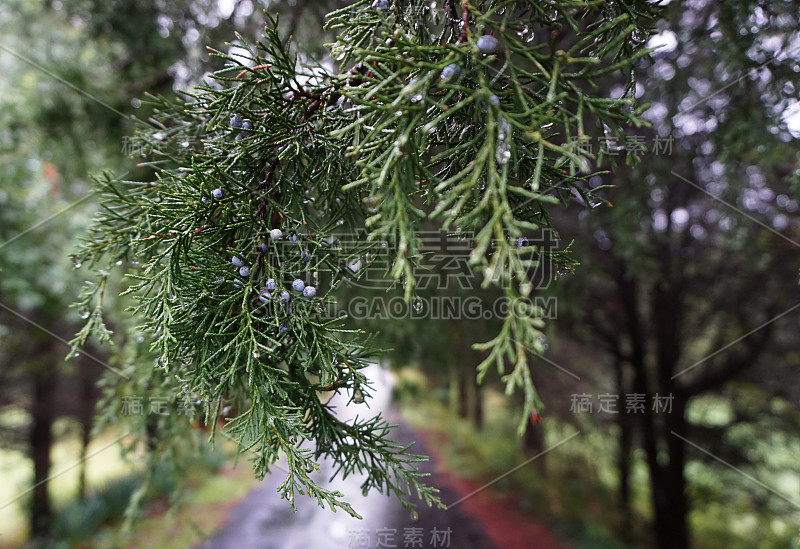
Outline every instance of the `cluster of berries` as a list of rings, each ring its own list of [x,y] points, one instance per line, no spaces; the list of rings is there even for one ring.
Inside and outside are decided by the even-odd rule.
[[[313,286],[307,286],[303,280],[298,278],[293,281],[291,285],[292,289],[307,298],[312,298],[316,296],[316,288]],[[234,255],[231,259],[231,263],[238,268],[238,272],[241,277],[246,278],[250,276],[251,269],[240,256]],[[266,282],[265,286],[261,289],[261,298],[264,303],[267,299],[271,299],[277,287],[275,279],[269,278]],[[282,290],[278,295],[279,300],[287,303],[290,299],[290,295],[286,290]]]
[[[476,46],[479,52],[485,55],[488,55],[496,53],[499,47],[499,42],[497,38],[492,35],[487,34],[479,37],[476,43]],[[445,83],[450,84],[456,83],[460,77],[462,70],[461,66],[455,63],[452,63],[444,68],[440,75],[440,80]]]
[[[254,125],[250,119],[243,119],[238,115],[234,115],[230,120],[230,127],[235,129],[239,129],[243,131],[254,131]],[[237,142],[244,137],[242,133],[238,133],[234,139]]]
[[[316,288],[313,286],[306,286],[304,281],[301,279],[295,279],[292,283],[291,287],[295,291],[302,294],[305,298],[314,298],[316,295]],[[275,296],[275,292],[277,287],[277,283],[273,278],[269,278],[261,289],[260,294],[260,300],[264,303],[266,303]],[[283,290],[277,294],[277,299],[287,304],[291,298],[291,296],[287,290]]]
[[[286,290],[277,291],[277,283],[273,278],[269,278],[259,292],[259,298],[262,303],[267,303],[275,299],[279,300],[283,305],[288,305],[292,295]],[[308,285],[308,287],[302,279],[298,278],[291,283],[291,289],[300,294],[304,297],[310,299],[316,296],[317,290],[314,286]],[[251,272],[251,268],[242,257],[234,254],[231,258],[231,262],[238,270],[238,274],[243,278],[248,278]],[[269,236],[271,240],[281,240],[283,237],[283,232],[279,229],[275,228],[270,231]],[[307,261],[311,258],[308,250],[304,250],[301,255],[302,261]],[[269,248],[268,242],[262,242],[260,247],[263,252],[267,252]],[[287,239],[295,242],[299,240],[299,236],[293,235]],[[241,287],[243,283],[237,280],[237,286]]]

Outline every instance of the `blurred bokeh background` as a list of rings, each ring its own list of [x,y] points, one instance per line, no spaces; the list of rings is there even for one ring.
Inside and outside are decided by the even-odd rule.
[[[471,499],[453,511],[454,547],[683,547],[800,547],[800,260],[800,20],[800,2],[778,0],[728,2],[672,0],[653,37],[630,37],[660,49],[637,65],[635,89],[624,89],[611,77],[602,83],[609,98],[633,92],[645,104],[651,127],[630,129],[631,143],[610,143],[601,128],[594,129],[592,146],[618,165],[587,185],[614,185],[604,193],[613,206],[573,201],[557,215],[559,245],[571,244],[582,265],[572,274],[558,274],[537,293],[548,307],[548,351],[532,359],[532,374],[543,405],[522,438],[516,437],[520,403],[491,372],[479,386],[473,368],[483,357],[469,346],[496,334],[497,320],[432,315],[437,298],[465,299],[475,294],[472,285],[422,288],[419,305],[400,315],[366,312],[353,324],[379,333],[388,361],[374,370],[379,387],[392,394],[374,406],[401,425],[400,436],[432,453],[432,483],[441,482],[450,497]],[[324,13],[346,4],[338,1],[255,2],[250,0],[6,0],[0,12],[0,547],[228,547],[273,547],[299,543],[312,515],[283,516],[271,523],[242,509],[286,510],[276,494],[254,480],[245,456],[236,461],[225,441],[184,459],[180,470],[152,470],[145,490],[141,489],[145,466],[135,452],[120,453],[125,433],[108,420],[93,430],[96,406],[104,394],[103,371],[136,362],[152,367],[152,357],[138,351],[91,346],[65,363],[70,341],[89,312],[70,308],[86,276],[68,257],[96,207],[88,175],[106,170],[140,181],[153,175],[136,164],[131,116],[147,117],[146,93],[168,95],[196,84],[217,67],[205,48],[260,34],[266,10],[281,14],[282,35],[293,35],[307,55],[325,57]],[[355,509],[364,504],[377,514],[363,526],[373,536],[368,546],[333,519],[313,527],[330,538],[296,546],[376,547],[377,529],[396,524],[396,547],[412,524],[393,507],[379,512],[356,492]],[[158,414],[154,402],[124,399],[112,391],[117,404],[105,402],[106,414]],[[431,527],[447,527],[449,518],[424,508],[420,512],[425,547],[447,546],[431,538]],[[117,338],[134,334],[122,301],[109,296]],[[624,162],[625,147],[638,141],[648,147],[635,167]],[[248,520],[265,524],[260,538],[236,541],[235,533],[248,531]],[[387,294],[353,287],[346,292],[374,300]],[[124,514],[134,494],[144,509],[135,518]],[[484,291],[479,310],[490,310],[498,297]],[[431,271],[446,276],[453,264],[441,260]]]

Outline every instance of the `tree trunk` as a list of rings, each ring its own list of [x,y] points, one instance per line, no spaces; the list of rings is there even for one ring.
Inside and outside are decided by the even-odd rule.
[[[473,396],[474,398],[472,403],[473,407],[473,412],[472,416],[475,426],[478,430],[482,429],[484,425],[484,411],[482,390],[481,385],[477,382],[477,378],[473,374],[472,378],[473,382]]]
[[[159,441],[158,416],[153,414],[148,414],[145,421],[145,444],[149,452],[153,452],[157,449]]]
[[[90,440],[95,401],[94,396],[94,387],[95,379],[89,375],[90,370],[86,368],[80,372],[81,394],[82,398],[80,414],[81,440],[78,493],[78,497],[82,500],[87,497],[87,485],[86,472],[87,468],[86,459]]]
[[[619,506],[621,515],[620,534],[623,540],[628,542],[632,541],[632,522],[630,488],[630,479],[634,426],[629,415],[625,413],[619,413],[616,418],[619,429],[619,449],[617,465],[619,474]],[[617,393],[621,395],[629,393],[624,381],[624,367],[622,363],[617,363]]]
[[[533,461],[542,479],[546,476],[547,468],[547,454],[541,453],[545,451],[544,442],[544,425],[540,423],[535,425],[529,425],[526,431],[523,439],[523,443],[525,451],[532,456],[542,454]]]
[[[685,491],[684,463],[669,463],[658,476],[659,480],[651,483],[653,487],[655,532],[658,549],[686,549],[690,548],[688,525],[688,502]]]
[[[653,491],[655,507],[655,525],[658,547],[662,549],[688,549],[690,545],[688,522],[689,502],[686,494],[685,463],[685,446],[682,440],[671,434],[671,430],[681,434],[685,433],[686,421],[684,415],[684,403],[675,399],[672,413],[667,414],[663,430],[669,457],[669,463],[660,467],[659,484],[653,483]]]
[[[618,281],[620,293],[627,318],[627,330],[631,339],[631,364],[633,371],[632,389],[636,393],[644,396],[647,403],[642,413],[631,414],[631,419],[639,424],[649,472],[654,520],[655,545],[660,549],[688,549],[688,532],[686,528],[686,516],[687,508],[683,475],[683,460],[674,463],[670,454],[670,463],[665,466],[659,463],[659,446],[672,444],[670,430],[680,431],[677,416],[683,421],[683,408],[662,415],[666,417],[665,422],[658,422],[649,404],[653,396],[652,385],[645,362],[646,347],[638,298],[638,286],[636,278],[623,275]],[[657,362],[658,371],[657,378],[661,383],[661,391],[668,390],[674,387],[670,382],[671,367],[668,359],[675,356],[674,351],[670,358],[665,342],[667,333],[666,327],[674,320],[674,315],[670,314],[670,318],[657,317],[655,321],[659,351]],[[671,305],[664,311],[657,309],[658,315],[677,312]]]
[[[680,324],[683,317],[682,302],[677,282],[671,279],[672,265],[672,250],[665,246],[661,256],[664,272],[669,283],[658,284],[653,288],[654,308],[652,323],[655,329],[656,345],[656,363],[659,388],[662,396],[673,395],[673,405],[670,413],[660,413],[657,428],[660,432],[660,448],[667,451],[668,462],[660,465],[661,473],[658,477],[663,486],[658,487],[659,497],[654,500],[657,505],[655,511],[657,541],[661,549],[685,549],[689,547],[689,535],[687,522],[688,504],[684,471],[685,463],[685,449],[683,441],[671,433],[675,432],[681,434],[686,432],[685,401],[681,395],[677,395],[677,386],[672,377],[681,355]]]
[[[53,443],[52,426],[54,422],[55,412],[53,399],[55,387],[55,377],[52,371],[45,369],[33,375],[33,389],[34,401],[31,408],[32,424],[30,435],[30,449],[34,470],[32,497],[29,517],[32,537],[45,537],[50,531],[52,520],[52,508],[49,493],[49,478],[51,466],[51,459],[50,454]]]
[[[466,377],[466,375],[460,371],[458,381],[458,391],[459,395],[458,400],[458,416],[466,420],[469,416],[469,398],[468,383]]]
[[[451,413],[456,414],[458,413],[460,404],[460,382],[459,384],[460,375],[457,368],[450,366],[448,370],[449,372],[449,385],[448,389],[449,407]]]

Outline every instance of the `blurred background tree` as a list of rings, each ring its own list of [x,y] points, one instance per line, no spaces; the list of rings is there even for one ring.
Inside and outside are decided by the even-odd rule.
[[[533,371],[548,417],[586,429],[601,429],[618,439],[613,463],[616,494],[615,528],[620,538],[670,548],[689,546],[692,529],[703,547],[713,538],[727,545],[781,546],[795,534],[798,468],[787,461],[796,449],[797,409],[796,349],[786,345],[786,337],[796,330],[800,305],[797,277],[799,160],[797,142],[800,130],[797,2],[746,2],[731,6],[718,2],[672,2],[649,46],[656,48],[652,59],[639,62],[635,89],[610,81],[604,84],[610,98],[634,94],[650,107],[646,115],[653,127],[628,131],[632,143],[644,141],[649,149],[635,168],[619,161],[628,143],[609,134],[592,135],[593,153],[603,150],[610,173],[590,179],[589,187],[616,186],[602,193],[614,208],[574,195],[572,208],[555,216],[564,244],[573,240],[581,263],[575,274],[552,285],[558,299],[558,327],[551,359],[582,377],[580,384],[552,374],[544,360]],[[459,323],[416,320],[418,326],[399,331],[384,325],[386,344],[395,347],[398,364],[417,362],[434,384],[458,368],[468,353]],[[618,395],[617,414],[579,415],[566,403],[578,393],[592,395]],[[778,489],[778,496],[754,484],[712,456],[717,457]],[[641,414],[625,412],[625,395],[641,394],[647,403]],[[652,409],[655,396],[670,397],[670,413]],[[651,535],[633,525],[642,523],[642,513],[653,518]],[[648,484],[642,487],[633,468],[646,467]],[[770,433],[771,444],[758,439],[756,423]],[[467,330],[482,331],[485,325],[474,321]],[[646,512],[637,493],[649,498]],[[759,494],[744,498],[740,493],[752,490]],[[452,391],[463,402],[466,391]],[[737,506],[726,505],[736,493]],[[743,530],[742,523],[760,526]]]
[[[605,386],[616,394],[646,394],[648,404],[643,413],[617,415],[619,497],[623,518],[621,532],[630,532],[630,478],[635,449],[642,448],[649,473],[655,543],[663,547],[688,547],[690,516],[698,524],[712,502],[718,507],[730,493],[717,484],[719,500],[702,495],[710,474],[730,477],[737,489],[747,489],[748,481],[697,449],[690,441],[758,478],[771,467],[741,447],[756,442],[736,434],[737,412],[715,426],[706,423],[700,410],[709,402],[736,409],[739,391],[749,391],[783,411],[771,415],[778,456],[796,447],[782,438],[797,426],[797,408],[778,405],[797,400],[796,380],[788,376],[778,391],[770,381],[794,361],[795,351],[778,344],[782,334],[796,330],[800,305],[795,260],[800,244],[798,218],[798,88],[798,4],[790,2],[740,3],[735,7],[713,2],[673,3],[651,46],[658,46],[651,66],[641,65],[636,93],[651,104],[647,117],[654,126],[642,134],[649,143],[669,138],[669,149],[649,151],[646,161],[632,169],[620,166],[589,184],[614,183],[617,188],[606,194],[615,206],[580,213],[581,223],[564,232],[575,238],[585,262],[575,278],[560,288],[559,303],[573,337],[577,336],[605,355],[599,359],[611,366]],[[798,513],[788,502],[753,486],[760,493],[755,501],[724,517],[728,528],[754,515],[765,521],[752,541],[762,546],[777,531],[784,532]],[[650,404],[655,395],[673,395],[671,413],[657,413]],[[782,495],[797,500],[797,484],[773,485]],[[774,517],[784,517],[783,526],[773,526]]]
[[[208,59],[205,44],[228,41],[236,29],[249,34],[262,30],[265,17],[254,3],[119,1],[34,1],[12,0],[0,6],[0,64],[6,77],[0,81],[0,171],[0,382],[0,436],[3,448],[21,452],[30,459],[29,531],[32,536],[46,536],[52,529],[53,509],[48,483],[53,443],[67,433],[54,429],[59,418],[72,417],[66,428],[80,431],[83,458],[89,443],[100,374],[113,361],[107,349],[89,348],[64,365],[69,341],[90,312],[70,309],[84,276],[76,272],[66,253],[84,231],[95,207],[87,175],[112,168],[143,178],[148,174],[129,157],[133,150],[131,115],[145,116],[140,98],[146,93],[169,93],[202,77],[201,64],[208,71],[215,63]],[[83,461],[79,492],[86,493]],[[127,329],[122,329],[117,340],[122,343]]]

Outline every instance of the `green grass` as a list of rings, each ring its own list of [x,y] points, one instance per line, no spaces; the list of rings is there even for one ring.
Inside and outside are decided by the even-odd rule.
[[[164,547],[192,547],[220,526],[225,517],[220,509],[244,496],[255,483],[248,461],[244,460],[234,469],[222,466],[232,452],[232,443],[219,443],[215,453],[205,452],[187,470],[184,498],[176,502],[169,500],[176,481],[165,468],[155,469],[152,479],[152,488],[144,506],[142,518],[128,532],[122,528],[123,516],[132,495],[142,483],[141,465],[122,458],[119,444],[112,444],[119,434],[111,430],[91,441],[88,452],[87,469],[89,496],[84,502],[77,499],[79,468],[73,467],[79,458],[80,445],[74,424],[61,419],[53,428],[58,440],[51,451],[53,479],[50,484],[50,491],[56,513],[55,528],[59,542],[49,545],[48,549],[75,548]],[[32,476],[31,461],[19,452],[0,449],[0,506],[23,493],[30,484]],[[27,538],[26,496],[0,510],[0,548],[22,547]]]
[[[165,496],[151,503],[145,517],[134,524],[131,530],[124,530],[119,519],[110,522],[78,543],[72,544],[70,548],[115,549],[123,547],[145,547],[155,549],[190,549],[221,527],[226,519],[226,510],[247,493],[255,483],[250,465],[243,461],[235,469],[225,468],[213,475],[201,467],[192,468],[187,479],[188,490],[179,505],[171,505]]]
[[[0,449],[0,508],[0,547],[13,547],[21,545],[27,536],[25,506],[28,500],[24,496],[5,507],[5,502],[12,501],[29,488],[33,475],[32,462],[19,452]],[[79,467],[73,467],[80,457],[80,443],[74,421],[62,418],[54,426],[54,433],[59,436],[51,452],[53,478],[50,484],[50,491],[53,502],[57,508],[64,505],[76,495],[78,487]],[[87,461],[87,484],[91,487],[99,487],[109,480],[128,474],[132,471],[132,465],[121,457],[118,444],[105,448],[119,435],[113,431],[109,431],[91,441],[88,451],[89,455],[102,450]]]

